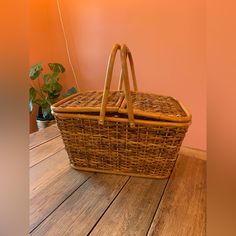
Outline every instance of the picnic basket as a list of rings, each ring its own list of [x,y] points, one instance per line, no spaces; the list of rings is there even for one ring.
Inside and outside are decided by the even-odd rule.
[[[107,68],[105,83],[103,91],[93,91],[79,92],[54,104],[52,110],[57,122],[72,167],[79,170],[119,174],[144,177],[159,178],[168,178],[171,173],[177,159],[180,148],[191,121],[191,116],[187,109],[178,101],[172,97],[140,92],[138,92],[133,60],[132,55],[128,47],[124,45],[115,44],[110,55]],[[120,52],[121,68],[118,90],[111,91],[110,88],[114,64],[117,52]],[[129,61],[133,83],[133,91],[130,90],[129,77],[127,61]]]

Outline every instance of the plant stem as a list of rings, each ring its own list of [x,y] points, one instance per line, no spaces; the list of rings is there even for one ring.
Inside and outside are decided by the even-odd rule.
[[[38,89],[39,91],[38,92],[42,99],[45,100],[45,96],[42,91],[40,84],[39,78],[37,79],[38,83]]]

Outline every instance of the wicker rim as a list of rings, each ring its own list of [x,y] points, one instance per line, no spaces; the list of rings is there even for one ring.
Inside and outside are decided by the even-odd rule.
[[[182,102],[173,97],[171,98],[175,99],[178,102],[181,107],[186,114],[186,117],[175,117],[173,118],[168,116],[161,113],[154,113],[148,112],[144,114],[144,112],[137,109],[134,109],[134,113],[135,115],[147,117],[152,118],[155,120],[159,119],[160,120],[172,121],[181,122],[187,122],[191,121],[192,116],[188,109],[184,106]],[[87,107],[85,108],[81,107],[71,108],[73,107],[60,108],[60,105],[72,99],[82,92],[80,92],[75,94],[61,100],[51,106],[52,111],[57,113],[64,112],[71,112],[69,113],[82,112],[86,113],[89,112],[100,112],[101,108],[99,107]],[[124,107],[126,106],[126,102],[123,95],[119,100],[116,105],[119,109],[111,107],[106,107],[106,111],[110,112],[114,112],[118,111],[118,112],[123,114],[127,114],[127,110]],[[104,92],[100,90],[99,92]],[[89,91],[87,92],[91,92],[93,91]],[[148,93],[151,94],[153,93]]]
[[[160,121],[150,120],[134,119],[134,123],[137,124],[141,124],[155,126],[160,126],[181,127],[186,127],[190,125],[191,123],[191,121],[187,122],[166,122]],[[53,115],[58,117],[68,119],[66,118],[84,119],[99,120],[99,115],[91,115],[76,113],[78,114],[68,113],[59,113],[53,112]],[[127,118],[113,117],[105,117],[105,121],[121,122],[128,123],[129,123],[129,120]]]

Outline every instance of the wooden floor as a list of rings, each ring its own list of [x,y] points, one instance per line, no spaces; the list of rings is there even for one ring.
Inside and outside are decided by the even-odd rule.
[[[125,176],[86,172],[78,172],[70,167],[67,155],[56,125],[30,135],[30,235],[50,235],[56,236],[65,235],[73,235],[77,236],[92,235],[99,235],[142,236],[146,235],[177,236],[206,236],[205,229],[206,217],[205,213],[206,203],[206,162],[203,157],[205,153],[199,152],[199,159],[197,150],[183,148],[171,176],[168,180],[159,180]]]

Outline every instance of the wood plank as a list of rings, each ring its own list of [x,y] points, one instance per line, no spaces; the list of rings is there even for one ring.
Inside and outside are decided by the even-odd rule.
[[[175,168],[166,188],[159,207],[149,231],[148,236],[155,235],[162,236],[189,235],[206,236],[206,162],[192,157],[180,156],[178,160]]]
[[[37,165],[33,166],[30,170],[30,199],[36,195],[43,188],[59,177],[62,173],[66,171],[70,165],[67,152],[63,149],[50,157],[44,160]]]
[[[118,236],[129,235],[141,236],[146,235],[151,223],[167,182],[167,180],[158,180],[132,177],[128,183],[119,195],[111,206],[104,215],[90,234],[95,236],[100,235],[104,236],[107,235],[114,235]]]
[[[39,235],[43,236],[48,235],[56,236],[65,235],[87,235],[92,228],[120,191],[130,177],[124,176],[113,175],[103,174],[95,174],[87,181],[64,202],[44,221],[30,234],[33,235]],[[69,182],[65,180],[66,183],[69,184]]]
[[[42,187],[38,191],[37,189],[37,194],[33,193],[30,202],[30,232],[37,226],[53,211],[66,199],[80,186],[91,176],[93,175],[93,173],[83,172],[79,172],[73,169],[69,165],[65,170],[52,181]]]
[[[30,150],[30,167],[37,164],[38,163],[54,154],[59,151],[63,149],[64,149],[64,144],[61,137],[60,136],[58,137],[53,139],[34,148]]]
[[[56,124],[55,125],[51,125],[51,126],[44,129],[40,131],[36,132],[33,133],[29,135],[29,148],[31,149],[35,147],[52,139],[59,136],[60,134],[59,130]]]
[[[203,160],[207,160],[207,155],[206,151],[194,148],[183,146],[182,146],[180,150],[180,154],[185,155],[183,156],[188,156],[197,158]]]

